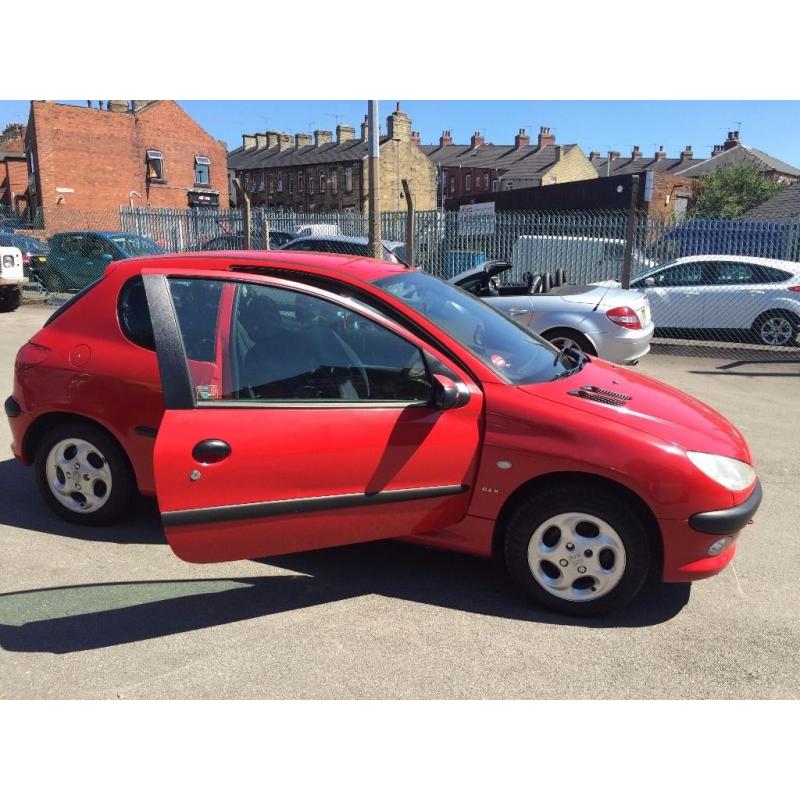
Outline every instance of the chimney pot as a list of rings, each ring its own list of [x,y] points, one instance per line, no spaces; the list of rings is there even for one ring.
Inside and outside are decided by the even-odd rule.
[[[308,134],[300,133],[296,133],[294,138],[295,144],[295,148],[298,149],[308,146],[312,144],[312,137]]]
[[[680,153],[680,160],[682,161],[689,160],[693,158],[692,145],[686,145],[685,149]]]
[[[314,141],[315,147],[319,147],[325,144],[331,143],[333,139],[333,135],[331,131],[315,130],[314,133]]]
[[[267,133],[255,133],[256,143],[256,147],[260,149],[267,146]]]
[[[546,126],[541,126],[538,137],[538,147],[541,148],[547,146],[555,145],[556,141],[555,135],[552,133],[550,128]]]
[[[452,139],[450,130],[444,130],[441,135],[439,140],[440,146],[452,145]]]
[[[277,145],[279,151],[282,151],[290,149],[294,146],[294,137],[287,133],[279,133],[277,137],[278,138]]]
[[[655,159],[658,161],[662,160],[666,158],[666,153],[664,149],[663,145],[661,145],[654,155]]]
[[[256,145],[256,136],[253,134],[242,134],[242,145],[243,149],[248,150],[254,148]]]
[[[514,145],[517,150],[528,146],[530,141],[530,137],[526,133],[525,128],[520,128],[519,133],[515,136]]]
[[[368,115],[365,115],[360,127],[361,129],[361,141],[366,141],[368,137]]]
[[[631,159],[634,160],[641,158],[641,153],[640,149],[638,145],[635,145],[632,150],[631,155]]]
[[[723,146],[723,150],[728,150],[733,148],[739,145],[739,131],[728,131],[728,137]]]
[[[338,144],[345,142],[355,140],[355,130],[353,127],[344,125],[337,125],[336,132],[336,139]]]
[[[477,131],[472,134],[471,140],[471,148],[474,149],[484,144],[484,137]]]

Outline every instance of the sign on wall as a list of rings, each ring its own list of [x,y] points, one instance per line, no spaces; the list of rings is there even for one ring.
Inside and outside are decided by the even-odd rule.
[[[458,235],[494,235],[496,219],[495,214],[495,201],[486,202],[460,206],[458,217]]]

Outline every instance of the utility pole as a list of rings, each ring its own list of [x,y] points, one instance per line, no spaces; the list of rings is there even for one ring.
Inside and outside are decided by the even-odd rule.
[[[631,195],[627,221],[626,240],[625,245],[621,279],[621,289],[629,289],[631,276],[632,256],[636,227],[637,210],[636,209],[638,198],[640,176],[634,173],[631,177]]]
[[[403,177],[402,185],[407,205],[406,234],[406,261],[409,265],[413,266],[415,260],[414,249],[414,229],[415,223],[413,198],[408,180]]]
[[[368,169],[369,191],[368,250],[371,257],[382,261],[382,242],[380,196],[379,141],[379,112],[377,100],[370,100],[368,104]]]
[[[243,249],[248,250],[252,249],[251,234],[251,199],[249,193],[245,191],[239,178],[235,178],[233,183],[241,202],[243,211]]]

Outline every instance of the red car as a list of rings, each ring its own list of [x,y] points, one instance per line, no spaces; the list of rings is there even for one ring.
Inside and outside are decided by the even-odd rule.
[[[560,350],[471,295],[413,268],[333,254],[223,252],[131,259],[110,265],[103,278],[60,307],[17,356],[13,395],[6,402],[16,458],[33,466],[44,497],[53,510],[69,521],[104,525],[122,516],[134,492],[157,496],[167,540],[178,557],[198,563],[245,559],[393,537],[480,555],[502,554],[514,583],[534,599],[557,611],[583,615],[605,611],[631,601],[651,573],[667,581],[688,581],[717,574],[733,559],[738,535],[760,504],[761,492],[747,443],[737,429],[708,406],[657,381],[570,349]]]

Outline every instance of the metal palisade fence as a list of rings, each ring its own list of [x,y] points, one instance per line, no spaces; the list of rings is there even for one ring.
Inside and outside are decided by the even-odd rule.
[[[637,212],[632,222],[631,265],[632,283],[650,295],[658,340],[697,354],[710,353],[722,344],[746,347],[759,358],[791,358],[800,328],[800,289],[787,291],[800,280],[789,280],[781,294],[780,275],[800,275],[800,218],[787,222],[691,219],[665,220]],[[496,212],[467,207],[459,211],[421,211],[414,214],[411,243],[407,213],[385,211],[380,217],[385,252],[446,280],[489,259],[504,259],[513,266],[499,277],[501,283],[525,286],[530,276],[564,271],[567,282],[575,284],[620,280],[626,251],[629,212],[621,211],[543,212]],[[76,290],[100,275],[108,261],[103,249],[114,251],[115,236],[123,248],[138,256],[154,246],[170,252],[243,249],[245,221],[242,209],[171,209],[125,206],[116,211],[93,212],[58,206],[39,210],[32,219],[0,215],[6,234],[11,230],[51,247],[51,256],[41,260],[31,276],[42,296]],[[253,208],[250,219],[251,249],[301,249],[366,255],[369,217],[361,212],[300,212],[269,208]],[[780,327],[784,318],[791,336],[789,342],[754,336],[773,295],[779,315],[769,324]],[[683,257],[696,257],[666,280],[664,274],[644,284],[648,272]],[[656,301],[664,294],[678,311],[674,318],[658,318]],[[781,264],[747,266],[747,258],[775,259]]]

